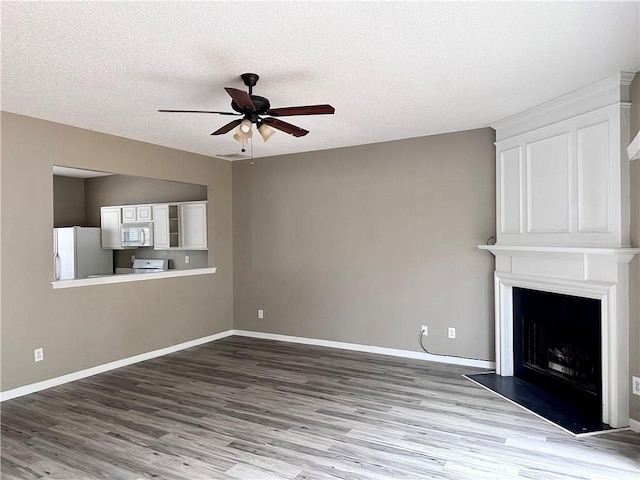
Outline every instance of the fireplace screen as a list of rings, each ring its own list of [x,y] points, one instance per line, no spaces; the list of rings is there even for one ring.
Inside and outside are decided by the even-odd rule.
[[[601,352],[600,301],[592,299],[519,288],[513,288],[514,319],[514,375],[519,377],[569,401],[597,411],[601,408],[602,375]]]

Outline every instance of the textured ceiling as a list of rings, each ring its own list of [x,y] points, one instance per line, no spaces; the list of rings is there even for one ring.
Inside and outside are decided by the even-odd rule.
[[[252,71],[262,76],[253,93],[268,97],[273,107],[330,103],[336,108],[335,116],[291,117],[284,119],[311,131],[306,137],[294,138],[280,131],[265,144],[257,134],[253,140],[253,156],[258,157],[363,144],[483,127],[493,122],[619,72],[640,70],[639,2],[532,3],[332,2],[314,3],[254,2],[2,2],[2,87],[1,106],[3,110],[207,155],[238,153],[240,148],[230,134],[214,137],[209,134],[233,118],[219,115],[157,113],[158,108],[179,109],[230,110],[230,99],[222,87],[245,88],[238,75]]]

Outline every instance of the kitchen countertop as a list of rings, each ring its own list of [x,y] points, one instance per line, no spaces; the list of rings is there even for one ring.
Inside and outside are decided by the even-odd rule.
[[[117,273],[112,275],[94,276],[90,278],[67,280],[60,280],[51,282],[53,289],[70,288],[105,284],[143,281],[168,278],[190,276],[213,274],[217,271],[217,267],[208,267],[204,268],[183,270],[169,270],[161,272],[151,273]]]

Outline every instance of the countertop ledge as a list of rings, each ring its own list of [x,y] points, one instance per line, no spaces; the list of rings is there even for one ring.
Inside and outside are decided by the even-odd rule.
[[[202,275],[214,274],[218,267],[208,267],[206,268],[183,270],[169,270],[164,272],[137,274],[123,274],[101,277],[72,280],[60,280],[51,282],[53,289],[73,288],[78,287],[118,283],[145,281],[168,278]]]

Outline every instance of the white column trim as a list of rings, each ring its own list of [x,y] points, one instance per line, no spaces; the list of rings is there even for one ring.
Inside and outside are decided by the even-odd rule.
[[[630,161],[635,160],[640,160],[640,131],[638,133],[627,148],[628,157]]]

